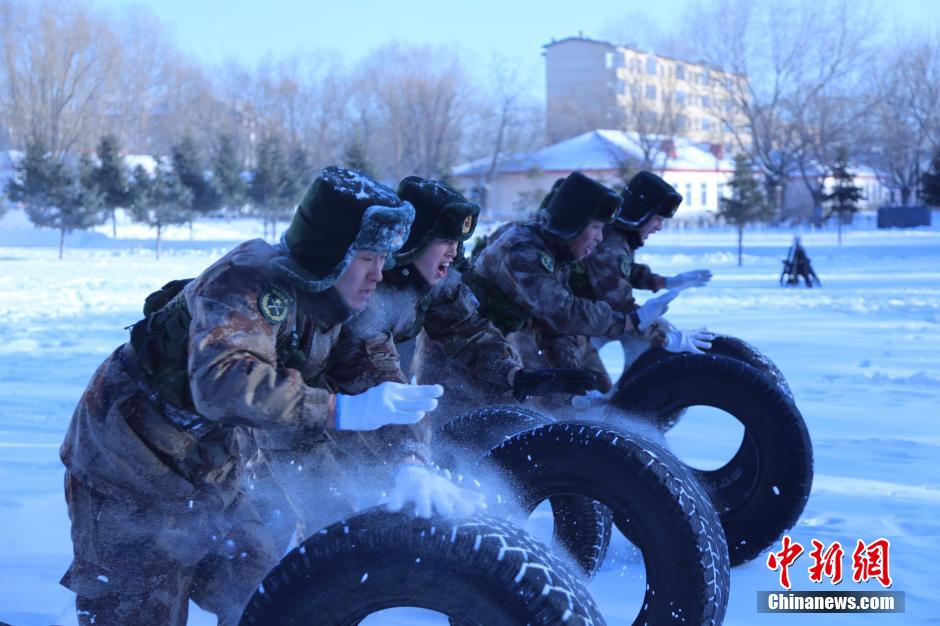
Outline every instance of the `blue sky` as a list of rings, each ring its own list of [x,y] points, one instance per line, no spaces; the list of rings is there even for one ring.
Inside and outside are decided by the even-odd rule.
[[[538,92],[542,82],[541,47],[552,39],[579,34],[647,47],[660,36],[679,35],[685,11],[698,0],[564,0],[501,0],[268,0],[264,2],[245,0],[93,0],[97,6],[115,8],[142,4],[164,21],[180,49],[198,61],[214,65],[232,59],[252,66],[267,55],[276,58],[309,51],[332,50],[352,62],[383,44],[395,41],[414,44],[451,45],[459,49],[464,59],[474,67],[482,68],[494,53],[517,62],[536,78],[534,88]],[[875,1],[888,24],[906,30],[932,29],[935,36],[940,33],[940,0],[894,0],[888,5]]]
[[[95,4],[105,7],[117,7],[134,4],[147,6],[168,25],[181,47],[196,58],[212,63],[232,58],[251,64],[268,53],[278,56],[317,49],[337,50],[350,61],[389,41],[454,45],[469,52],[471,57],[486,58],[491,51],[525,62],[539,63],[542,46],[554,37],[559,38],[579,33],[601,38],[613,28],[631,20],[643,22],[642,31],[657,25],[666,28],[687,4],[687,0],[656,0],[657,14],[638,15],[649,3],[602,0],[576,0],[571,2],[491,0],[456,1],[438,0],[377,1],[369,0],[312,0],[305,2],[286,0],[268,0],[262,3],[243,0],[97,0]]]

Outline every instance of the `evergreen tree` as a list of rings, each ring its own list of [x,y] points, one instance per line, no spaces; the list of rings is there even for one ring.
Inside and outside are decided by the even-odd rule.
[[[220,196],[215,187],[212,180],[206,176],[197,147],[193,139],[188,135],[183,138],[181,142],[172,148],[172,166],[183,185],[190,191],[191,202],[189,207],[190,213],[189,221],[190,229],[190,234],[192,237],[192,222],[195,217],[201,215],[207,215],[220,207]]]
[[[165,227],[172,225],[180,225],[189,222],[192,214],[193,195],[190,189],[183,183],[175,169],[159,163],[157,170],[152,178],[141,165],[134,169],[133,198],[131,209],[134,220],[156,229],[156,257],[160,259],[162,244],[162,234]]]
[[[213,162],[213,179],[222,205],[228,208],[230,212],[237,213],[246,198],[246,185],[242,175],[242,171],[237,158],[234,139],[230,134],[221,133],[215,147]]]
[[[286,193],[286,183],[288,179],[287,168],[280,141],[277,137],[272,135],[261,139],[256,150],[256,162],[248,189],[248,194],[253,205],[254,213],[262,218],[264,229],[264,237],[268,236],[268,223],[272,225],[272,234],[276,236],[276,222],[279,215],[283,210],[283,204]]]
[[[836,161],[832,174],[834,181],[832,192],[825,194],[824,199],[829,205],[829,210],[826,219],[836,213],[838,228],[838,245],[842,244],[842,225],[859,210],[858,203],[862,198],[862,190],[854,184],[854,176],[848,171],[848,157],[847,150],[843,147],[838,150]]]
[[[740,154],[735,157],[735,171],[729,185],[731,192],[731,197],[719,199],[719,208],[716,215],[736,227],[738,236],[738,267],[743,264],[743,231],[745,226],[752,223],[768,220],[773,216],[773,208],[764,195],[760,184],[755,178],[752,165],[746,156]]]
[[[921,179],[921,198],[927,205],[935,207],[940,207],[940,147],[938,147],[932,159],[931,167],[930,171],[922,174]]]
[[[116,239],[116,209],[127,207],[131,201],[129,173],[123,159],[117,137],[111,134],[102,137],[97,148],[98,166],[93,170],[92,177],[95,185],[101,193],[103,206],[110,218],[112,225],[112,236]]]
[[[356,170],[371,176],[373,169],[371,164],[368,160],[365,145],[358,139],[354,139],[345,145],[343,159],[344,167],[351,169]]]
[[[17,165],[15,174],[8,183],[8,194],[11,200],[23,203],[28,217],[33,224],[39,227],[53,228],[59,230],[59,259],[63,258],[65,236],[75,230],[85,230],[102,223],[101,198],[94,187],[83,183],[83,177],[87,177],[90,159],[83,159],[82,172],[73,172],[61,162],[54,160],[41,144],[33,143],[28,146],[24,159]]]
[[[287,160],[285,171],[285,178],[282,191],[281,210],[277,212],[277,217],[290,220],[294,210],[301,200],[313,177],[307,154],[301,144],[296,144],[291,150]],[[275,231],[272,235],[277,236]]]

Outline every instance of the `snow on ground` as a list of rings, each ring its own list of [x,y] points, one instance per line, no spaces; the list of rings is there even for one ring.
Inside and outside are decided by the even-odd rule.
[[[812,538],[853,547],[856,539],[890,538],[893,588],[907,593],[906,615],[757,615],[755,591],[778,589],[777,577],[760,559],[733,570],[728,623],[891,624],[935,623],[940,573],[935,552],[940,546],[940,435],[940,228],[906,231],[847,230],[844,246],[835,246],[835,232],[806,232],[802,239],[825,286],[821,289],[780,288],[776,281],[792,231],[746,232],[744,267],[736,267],[733,233],[725,231],[673,231],[657,234],[639,258],[663,274],[709,266],[716,276],[708,288],[684,292],[673,304],[667,317],[681,327],[707,327],[743,338],[763,350],[786,374],[814,441],[816,479],[807,509],[791,536],[808,547]],[[71,550],[57,449],[76,401],[98,363],[127,336],[123,328],[137,320],[144,296],[170,279],[195,275],[237,241],[259,235],[260,223],[215,221],[195,224],[193,242],[186,226],[172,231],[163,259],[155,261],[147,233],[119,223],[119,235],[134,239],[110,240],[110,224],[93,233],[69,237],[64,262],[56,259],[57,234],[27,229],[13,214],[0,222],[0,619],[17,626],[75,623],[71,594],[57,583],[69,563]],[[621,537],[613,545],[613,557],[590,587],[610,624],[629,624],[643,586],[637,560]],[[738,433],[733,422],[690,414],[667,439],[682,458],[704,464],[724,458]],[[441,624],[439,616],[411,609],[369,618],[368,624]],[[795,589],[814,589],[807,576],[805,555],[791,571]],[[880,590],[879,583],[855,584],[848,579],[838,590]],[[609,345],[603,352],[610,369],[619,367],[620,354]],[[211,616],[194,608],[190,624],[214,624]],[[539,512],[530,526],[544,534],[548,520]],[[852,567],[847,554],[845,568],[850,580]]]

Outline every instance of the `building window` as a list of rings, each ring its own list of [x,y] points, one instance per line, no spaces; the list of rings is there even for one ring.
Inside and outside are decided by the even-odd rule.
[[[688,126],[688,122],[685,116],[679,114],[676,118],[676,126],[679,131],[686,130]]]
[[[656,99],[656,85],[646,85],[646,98],[652,100]]]
[[[686,77],[685,68],[682,64],[677,64],[676,69],[676,78],[679,80],[685,80]]]
[[[675,97],[677,105],[678,104],[685,104],[686,95],[684,91],[678,90],[680,91],[676,91]]]
[[[655,57],[648,57],[646,63],[646,69],[647,73],[652,75],[656,75],[657,71],[657,61]]]
[[[700,188],[700,203],[702,207],[706,206],[708,202],[707,197],[707,183],[701,183]]]
[[[707,131],[711,129],[711,122],[710,120],[706,118],[702,118],[701,123],[701,127],[703,131]]]
[[[613,66],[613,53],[609,52],[605,54],[605,65],[606,69],[611,69]]]
[[[711,106],[711,101],[710,96],[703,96],[701,100],[702,106],[707,108]]]
[[[704,72],[700,74],[700,84],[704,86],[709,86],[710,82],[710,78],[708,72]]]
[[[692,191],[692,183],[685,183],[685,198],[688,206],[692,206],[693,202]]]

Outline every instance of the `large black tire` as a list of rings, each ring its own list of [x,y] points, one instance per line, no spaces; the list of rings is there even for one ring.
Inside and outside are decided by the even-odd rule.
[[[710,354],[728,357],[742,361],[763,372],[774,382],[792,399],[792,392],[786,379],[775,363],[752,345],[738,338],[728,335],[716,334],[711,347],[706,353]],[[622,374],[615,387],[620,388],[627,385],[642,372],[654,364],[675,355],[660,348],[653,348],[642,353]]]
[[[475,464],[493,448],[515,434],[554,422],[549,416],[527,408],[509,405],[497,405],[483,408],[450,421],[439,430],[434,439],[439,464],[452,470],[460,467],[460,458]],[[559,495],[550,499],[553,516],[553,543],[563,548],[587,578],[593,577],[603,562],[609,547],[612,531],[612,516],[608,508],[591,499],[569,495]]]
[[[392,607],[418,607],[440,612],[463,624],[486,626],[497,624],[596,625],[605,624],[593,600],[574,574],[545,547],[508,521],[487,517],[475,517],[462,520],[422,519],[403,513],[392,514],[374,508],[323,529],[292,551],[271,571],[247,605],[240,623],[244,626],[332,625],[336,626],[354,625],[372,613]]]
[[[737,359],[711,355],[674,354],[648,367],[619,389],[611,400],[608,413],[614,421],[640,415],[660,424],[688,407],[700,405],[715,407],[728,413],[741,422],[745,429],[741,445],[731,460],[716,470],[693,470],[720,514],[730,550],[732,566],[744,563],[758,556],[782,534],[796,523],[804,508],[811,490],[813,471],[812,444],[802,416],[789,395],[763,372]]]
[[[485,459],[503,471],[518,496],[523,512],[532,510],[544,499],[561,494],[577,494],[598,500],[612,510],[616,526],[643,554],[647,586],[641,609],[634,624],[721,624],[727,607],[730,576],[727,546],[718,515],[705,492],[687,468],[659,445],[638,435],[615,431],[597,424],[574,422],[560,422],[518,434],[492,450]]]

